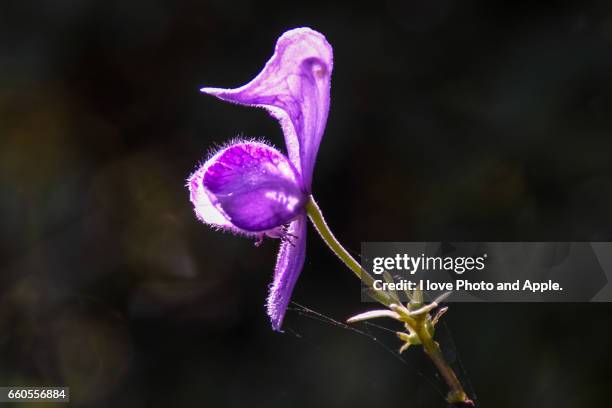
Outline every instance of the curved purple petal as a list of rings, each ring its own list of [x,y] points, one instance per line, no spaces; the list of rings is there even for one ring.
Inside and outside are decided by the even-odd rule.
[[[187,184],[190,194],[190,199],[193,205],[196,216],[203,222],[219,229],[231,231],[237,233],[246,233],[246,231],[242,231],[232,225],[228,218],[214,205],[206,189],[203,185],[203,180],[208,168],[213,162],[210,160],[198,168],[187,180]]]
[[[213,207],[234,227],[249,232],[264,232],[281,226],[292,220],[302,211],[307,198],[300,188],[299,175],[288,159],[272,147],[259,142],[241,142],[222,149],[205,163],[201,178],[201,184]]]
[[[306,247],[306,227],[307,223],[305,213],[302,213],[296,220],[292,222],[288,232],[296,237],[294,241],[283,241],[280,248],[275,269],[274,279],[270,287],[270,292],[267,301],[267,312],[271,320],[273,330],[280,331],[287,307],[291,298],[291,295],[304,263]]]
[[[323,35],[308,28],[298,28],[286,32],[278,39],[274,53],[261,72],[250,83],[235,89],[203,88],[201,91],[215,96],[223,100],[244,105],[262,107],[268,110],[281,123],[290,160],[301,173],[304,189],[310,193],[314,166],[319,146],[326,124],[330,100],[330,82],[333,65],[333,55],[332,48]]]

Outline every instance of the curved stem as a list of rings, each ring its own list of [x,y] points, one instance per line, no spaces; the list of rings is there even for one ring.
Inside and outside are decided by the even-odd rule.
[[[375,300],[388,307],[393,301],[389,296],[373,289],[374,278],[366,271],[361,266],[338,241],[327,224],[318,205],[311,195],[306,206],[307,214],[322,238],[328,246],[353,273],[367,286],[373,290],[369,293]],[[468,398],[461,385],[456,375],[444,358],[438,343],[434,339],[423,320],[409,323],[419,337],[426,353],[431,359],[450,389],[447,398],[448,403],[463,403],[470,406],[473,402]]]
[[[324,241],[328,246],[340,259],[367,287],[372,289],[368,294],[383,305],[388,306],[392,303],[392,299],[380,292],[373,290],[374,280],[370,274],[366,272],[347,250],[340,244],[328,226],[323,216],[321,211],[313,197],[311,195],[306,206],[307,213],[310,219]]]
[[[372,279],[362,268],[361,266],[348,252],[339,242],[335,237],[325,221],[318,205],[311,195],[306,206],[308,216],[325,242],[330,248],[362,282],[366,276]]]

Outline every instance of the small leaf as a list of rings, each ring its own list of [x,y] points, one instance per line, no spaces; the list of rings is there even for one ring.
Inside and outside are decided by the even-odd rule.
[[[400,320],[400,315],[397,313],[390,310],[382,309],[384,310],[374,310],[359,314],[348,319],[346,323],[353,323],[367,320],[375,318],[388,317],[396,320]]]

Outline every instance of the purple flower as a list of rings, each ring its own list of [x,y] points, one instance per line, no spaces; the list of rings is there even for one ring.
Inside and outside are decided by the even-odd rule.
[[[264,108],[280,122],[287,148],[288,158],[268,144],[256,141],[235,141],[213,155],[188,178],[188,185],[197,218],[215,227],[260,239],[266,236],[282,239],[267,304],[267,310],[273,329],[279,331],[294,287],[304,263],[306,240],[306,205],[310,197],[313,171],[319,146],[326,124],[329,107],[333,53],[331,47],[323,35],[308,28],[299,28],[285,32],[277,41],[274,54],[259,74],[250,83],[235,89],[204,88],[200,91],[226,101],[242,105]]]

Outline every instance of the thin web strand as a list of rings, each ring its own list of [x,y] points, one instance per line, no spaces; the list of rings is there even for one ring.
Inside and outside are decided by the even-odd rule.
[[[336,320],[330,317],[309,308],[294,301],[291,301],[291,305],[287,310],[294,312],[301,316],[342,329],[350,331],[365,337],[374,342],[381,347],[387,352],[391,354],[394,358],[413,370],[435,390],[439,394],[444,397],[446,395],[438,383],[429,378],[412,363],[408,361],[400,355],[398,351],[384,343],[375,335],[370,332],[371,327],[395,334],[397,331],[388,328],[367,322],[365,322],[366,332],[355,327]],[[289,330],[285,327],[286,330],[298,338],[303,339],[303,336],[293,330]]]

